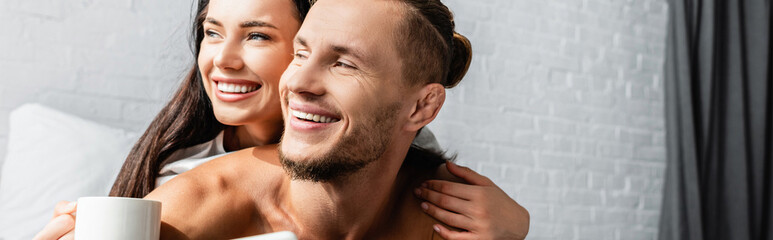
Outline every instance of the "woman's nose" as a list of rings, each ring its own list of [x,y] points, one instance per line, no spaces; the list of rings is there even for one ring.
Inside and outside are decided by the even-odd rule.
[[[227,41],[222,44],[220,51],[214,60],[214,64],[219,68],[225,70],[239,70],[244,67],[244,62],[242,58],[242,48],[241,44],[237,41]]]

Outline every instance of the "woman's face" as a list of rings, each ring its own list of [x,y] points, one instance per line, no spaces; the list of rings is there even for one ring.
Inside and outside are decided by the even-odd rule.
[[[215,116],[223,124],[234,126],[253,124],[274,124],[282,119],[278,91],[278,83],[281,75],[293,58],[293,38],[300,26],[292,0],[211,0],[203,25],[204,36],[198,57],[198,64],[206,92],[212,103]]]

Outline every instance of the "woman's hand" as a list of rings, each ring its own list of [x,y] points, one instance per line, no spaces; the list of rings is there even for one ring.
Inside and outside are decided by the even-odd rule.
[[[77,207],[77,202],[60,201],[55,207],[53,216],[49,223],[45,226],[43,230],[38,233],[33,239],[36,240],[70,240],[74,239],[75,217],[71,214],[75,212]]]
[[[448,225],[463,230],[459,231],[451,230],[439,224],[435,224],[433,228],[442,237],[449,240],[464,239],[524,239],[528,232],[529,226],[529,212],[512,199],[489,179],[466,167],[462,167],[449,162],[445,165],[450,173],[465,180],[470,184],[457,183],[441,180],[428,180],[416,192],[418,196],[426,201],[421,204],[422,209],[436,219]]]

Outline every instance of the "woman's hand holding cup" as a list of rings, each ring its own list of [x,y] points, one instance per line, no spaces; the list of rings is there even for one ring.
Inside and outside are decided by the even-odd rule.
[[[72,214],[77,210],[77,202],[60,201],[62,202],[57,203],[54,209],[54,213],[52,218],[49,222],[33,239],[36,240],[51,240],[66,239],[64,240],[74,239],[75,218]]]
[[[123,240],[158,240],[160,233],[160,224],[161,202],[150,200],[131,198],[109,197],[84,197],[75,202],[69,202],[63,201],[56,205],[52,220],[35,236],[34,240],[43,240],[74,239],[76,235],[80,240],[100,240],[104,239]],[[79,212],[73,216],[77,208]],[[78,215],[77,222],[75,215]]]

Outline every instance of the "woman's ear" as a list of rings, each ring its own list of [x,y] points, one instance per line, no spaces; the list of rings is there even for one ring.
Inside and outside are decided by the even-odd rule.
[[[405,127],[405,131],[417,131],[428,124],[435,119],[445,100],[445,88],[440,83],[432,83],[426,85],[417,93],[419,97],[416,101]]]

